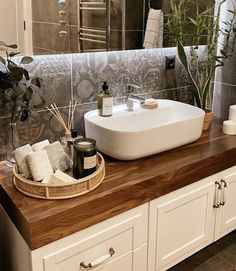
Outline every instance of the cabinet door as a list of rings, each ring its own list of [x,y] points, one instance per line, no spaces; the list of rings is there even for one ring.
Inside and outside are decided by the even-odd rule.
[[[32,257],[33,271],[43,270],[44,271],[84,271],[86,270],[119,271],[123,270],[128,271],[145,271],[147,268],[147,242],[148,208],[148,204],[146,204],[102,222],[89,228],[75,234],[62,239],[40,249],[32,252]],[[109,255],[112,248],[114,251],[114,255]],[[91,262],[94,268],[88,267]],[[84,262],[83,266],[80,265]]]
[[[215,185],[214,183],[218,176],[215,175],[171,193],[159,199],[154,200],[150,204],[150,209],[149,220],[150,218],[149,238],[148,271],[165,270],[171,267],[212,242],[213,242],[214,216],[215,212],[213,208]]]
[[[229,169],[224,171],[219,174],[219,181],[221,184],[221,204],[217,211],[216,221],[215,236],[215,240],[217,240],[235,229],[236,229],[236,167],[233,167]]]

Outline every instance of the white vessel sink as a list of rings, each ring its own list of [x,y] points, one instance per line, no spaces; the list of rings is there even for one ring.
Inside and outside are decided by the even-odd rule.
[[[128,112],[125,105],[119,106],[114,106],[112,117],[100,117],[97,110],[91,111],[85,114],[85,127],[86,137],[90,137],[96,140],[98,150],[114,158],[122,160],[131,160],[151,155],[175,148],[194,141],[200,137],[202,133],[203,122],[205,113],[202,109],[186,104],[169,100],[157,100],[158,104],[158,108],[154,109],[143,109],[137,104],[132,112]]]

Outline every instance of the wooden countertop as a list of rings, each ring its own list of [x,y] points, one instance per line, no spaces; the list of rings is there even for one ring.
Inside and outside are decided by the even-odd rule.
[[[33,250],[109,218],[175,190],[230,167],[236,165],[236,136],[230,136],[224,135],[221,131],[222,125],[220,121],[214,120],[210,131],[204,132],[200,139],[195,142],[164,153],[132,161],[119,161],[109,158],[105,158],[106,162],[106,176],[104,181],[98,188],[86,195],[71,199],[63,200],[41,200],[28,197],[15,190],[12,183],[12,174],[10,170],[1,164],[0,169],[0,202],[3,207],[31,249]]]

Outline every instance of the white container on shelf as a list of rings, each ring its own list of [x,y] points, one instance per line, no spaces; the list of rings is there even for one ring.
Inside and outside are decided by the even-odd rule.
[[[236,105],[231,105],[229,111],[229,120],[236,122]]]
[[[228,121],[224,121],[223,124],[223,133],[226,134],[231,135],[235,135],[236,133],[236,122],[235,122],[231,120],[226,120]]]

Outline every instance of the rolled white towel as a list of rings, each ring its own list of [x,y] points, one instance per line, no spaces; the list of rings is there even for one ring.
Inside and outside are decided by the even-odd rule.
[[[44,147],[44,148],[47,152],[52,166],[54,170],[56,170],[58,169],[62,171],[65,171],[69,168],[70,164],[70,160],[68,156],[64,151],[59,141],[57,141],[53,143]]]
[[[48,140],[46,140],[48,139],[44,140],[40,142],[36,143],[33,145],[32,146],[32,150],[35,151],[39,151],[44,149],[44,147],[50,144]]]
[[[162,48],[163,46],[163,32],[164,20],[163,11],[161,10],[157,10],[150,8],[147,21],[145,34],[143,46],[145,49],[154,48]]]
[[[30,169],[31,170],[34,181],[42,181],[46,176],[54,174],[53,173],[53,169],[51,164],[46,150],[42,150],[40,151],[32,152],[28,154],[28,161]]]
[[[29,144],[26,145],[22,146],[18,148],[13,152],[13,156],[15,160],[18,167],[19,172],[22,176],[22,177],[26,178],[30,178],[31,176],[31,172],[27,161],[27,157],[29,153],[34,152]]]

